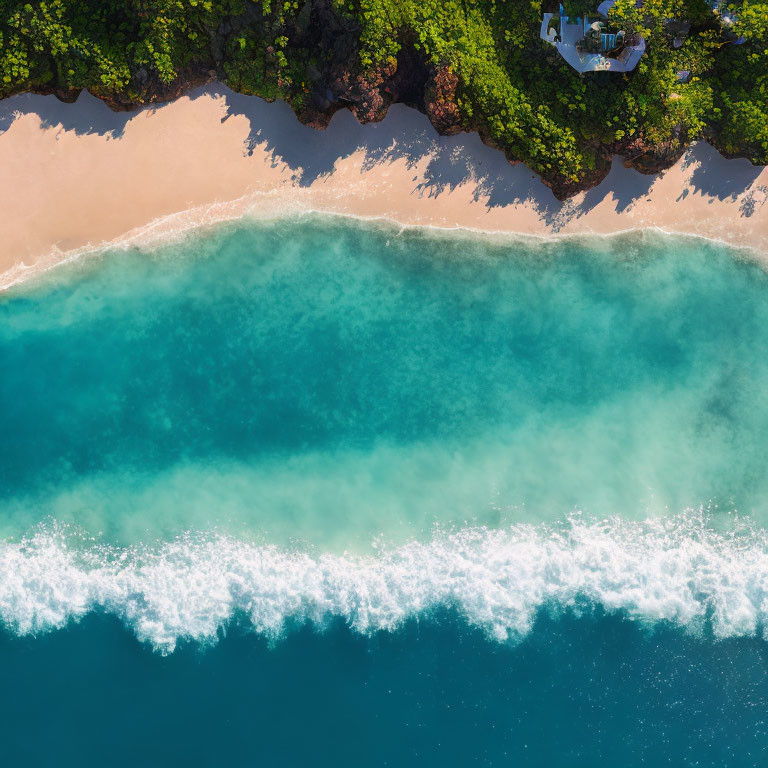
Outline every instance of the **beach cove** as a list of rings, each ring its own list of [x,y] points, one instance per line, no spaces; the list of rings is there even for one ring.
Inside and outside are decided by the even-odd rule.
[[[52,96],[21,95],[0,102],[0,162],[4,182],[0,190],[3,236],[0,242],[0,290],[82,253],[111,246],[148,243],[203,225],[245,216],[273,218],[294,212],[315,211],[395,221],[403,225],[470,229],[538,236],[606,234],[651,227],[671,233],[695,235],[768,252],[768,171],[743,159],[727,160],[703,141],[689,149],[675,166],[662,174],[645,176],[616,162],[604,183],[562,203],[524,164],[510,165],[500,152],[484,145],[475,133],[440,138],[424,116],[404,105],[394,105],[381,123],[362,125],[347,111],[338,112],[325,132],[302,126],[286,104],[237,94],[221,84],[211,84],[173,102],[117,114],[85,91],[75,104],[64,104]]]
[[[397,105],[383,122],[363,126],[341,111],[325,132],[302,127],[284,104],[238,96],[214,84],[167,105],[119,114],[85,93],[75,105],[31,94],[0,103],[1,251],[0,352],[0,670],[3,755],[18,765],[164,765],[501,766],[689,766],[758,768],[768,753],[768,480],[764,460],[768,418],[767,171],[699,144],[662,177],[643,176],[616,163],[606,183],[563,204],[523,165],[513,166],[473,135],[439,138],[419,112]]]

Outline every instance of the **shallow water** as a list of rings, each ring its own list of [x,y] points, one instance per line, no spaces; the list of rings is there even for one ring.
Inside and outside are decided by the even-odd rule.
[[[706,506],[717,518],[737,510],[765,522],[768,494],[763,448],[768,418],[768,278],[759,268],[708,242],[646,234],[553,243],[407,231],[337,220],[307,219],[225,227],[156,252],[122,251],[53,272],[47,280],[0,298],[0,502],[5,536],[17,536],[48,514],[124,544],[212,526],[238,534],[264,535],[278,543],[302,541],[338,551],[366,548],[376,535],[399,541],[429,532],[435,523],[501,525],[510,522],[560,519],[570,511],[635,518]]]
[[[768,421],[768,276],[757,264],[714,243],[644,232],[606,238],[545,241],[399,229],[386,225],[307,216],[223,226],[154,250],[125,249],[82,260],[0,295],[0,613],[3,624],[0,680],[18,695],[2,704],[0,733],[14,762],[58,765],[79,754],[95,765],[100,750],[131,732],[131,744],[112,764],[308,764],[322,754],[328,765],[761,765],[768,749],[765,625],[768,619],[768,473],[764,472]],[[47,739],[30,735],[42,721]]]

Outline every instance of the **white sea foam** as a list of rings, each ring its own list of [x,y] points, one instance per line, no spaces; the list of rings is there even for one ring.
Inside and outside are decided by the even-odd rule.
[[[768,617],[768,541],[763,530],[747,529],[726,534],[713,532],[698,515],[634,523],[617,520],[589,522],[576,517],[561,526],[518,525],[501,530],[474,528],[439,534],[426,543],[413,542],[393,549],[382,547],[376,556],[313,555],[239,541],[231,537],[188,535],[154,548],[113,548],[80,539],[53,525],[21,541],[0,544],[0,617],[15,633],[28,634],[58,628],[97,609],[117,616],[141,638],[163,652],[171,652],[180,638],[211,642],[236,614],[244,615],[257,633],[279,635],[288,619],[322,622],[333,616],[343,618],[354,630],[364,633],[391,629],[438,606],[450,607],[500,641],[525,636],[541,606],[582,609],[599,605],[610,612],[623,611],[631,618],[651,622],[665,620],[696,630],[708,623],[716,637],[761,633]]]

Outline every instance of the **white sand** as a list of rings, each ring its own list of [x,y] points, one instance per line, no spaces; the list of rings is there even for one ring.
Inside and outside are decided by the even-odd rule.
[[[646,226],[720,239],[731,244],[752,247],[768,257],[768,168],[751,166],[746,160],[726,160],[704,142],[690,149],[677,165],[659,176],[644,176],[616,162],[602,185],[561,204],[525,165],[510,166],[500,152],[484,146],[475,134],[440,138],[423,115],[401,105],[393,106],[384,122],[361,127],[349,112],[338,112],[325,132],[302,127],[286,105],[238,95],[221,85],[211,85],[169,104],[118,115],[86,93],[72,106],[50,97],[23,95],[0,102],[0,289],[74,255],[103,245],[147,240],[200,224],[249,213],[275,215],[287,210],[311,209],[362,216],[387,217],[409,225],[461,227],[539,235],[613,232]]]

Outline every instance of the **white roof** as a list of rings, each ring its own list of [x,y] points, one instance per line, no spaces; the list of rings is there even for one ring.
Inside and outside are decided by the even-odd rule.
[[[560,54],[568,64],[581,73],[595,71],[606,71],[627,72],[634,69],[645,50],[645,42],[641,37],[635,46],[626,46],[618,57],[608,57],[601,53],[579,52],[577,45],[584,37],[590,23],[587,18],[577,20],[577,23],[563,22],[564,17],[560,17],[560,42],[555,42],[555,33],[550,33],[549,23],[554,14],[546,12],[543,16],[540,32],[540,37],[557,48]],[[598,7],[598,13],[605,15],[616,0],[605,0]]]

